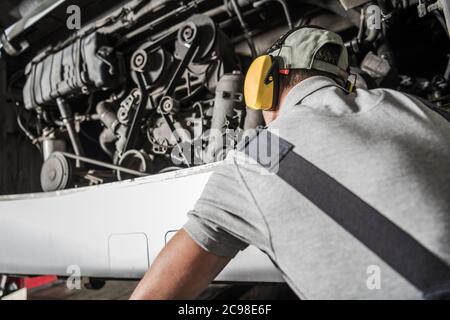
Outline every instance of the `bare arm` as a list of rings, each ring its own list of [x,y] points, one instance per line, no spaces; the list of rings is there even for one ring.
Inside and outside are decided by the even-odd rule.
[[[161,252],[134,292],[130,299],[135,300],[158,300],[181,299],[195,299],[200,295],[229,262],[231,258],[220,257],[206,251],[202,248],[182,229],[172,239]]]

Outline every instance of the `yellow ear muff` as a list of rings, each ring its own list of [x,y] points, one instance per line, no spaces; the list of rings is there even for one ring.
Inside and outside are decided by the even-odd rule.
[[[246,104],[249,108],[256,110],[269,110],[273,108],[275,96],[275,88],[276,84],[273,77],[268,81],[267,77],[273,64],[272,56],[268,55],[264,55],[255,59],[251,65],[246,76],[244,86],[244,93]]]

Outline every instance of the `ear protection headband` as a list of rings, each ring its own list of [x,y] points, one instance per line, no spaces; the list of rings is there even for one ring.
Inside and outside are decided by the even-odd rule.
[[[280,85],[280,75],[289,75],[289,69],[280,69],[280,60],[283,57],[270,55],[275,51],[282,48],[283,45],[287,38],[293,33],[303,28],[314,28],[324,30],[323,28],[315,26],[300,26],[289,31],[279,38],[269,49],[265,55],[260,56],[254,60],[249,69],[246,76],[244,86],[244,94],[246,103],[249,108],[256,110],[265,110],[263,111],[273,110],[278,104]]]

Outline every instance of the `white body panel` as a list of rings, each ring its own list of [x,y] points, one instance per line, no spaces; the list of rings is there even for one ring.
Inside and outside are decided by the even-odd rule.
[[[203,190],[215,165],[201,167],[128,181],[92,187],[53,193],[0,197],[0,274],[40,275],[47,274],[67,276],[71,266],[78,266],[83,276],[106,278],[137,279],[141,277],[167,241],[187,220],[187,212],[192,209]],[[283,282],[280,274],[266,256],[255,248],[251,247],[236,257],[217,279],[221,281],[242,282]]]

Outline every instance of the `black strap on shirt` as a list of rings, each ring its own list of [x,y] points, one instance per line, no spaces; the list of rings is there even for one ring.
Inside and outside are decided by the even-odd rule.
[[[279,137],[272,134],[267,130],[261,130],[253,138],[249,139],[242,145],[241,150],[248,156],[270,171],[276,174],[300,193],[378,256],[424,294],[425,299],[438,299],[449,298],[450,292],[450,268],[447,264],[407,233],[339,182],[298,154],[293,151],[293,145]],[[269,162],[267,155],[261,157],[261,153],[273,139],[279,139],[279,153],[271,154]]]
[[[449,110],[445,109],[442,108],[435,105],[429,101],[422,98],[418,96],[412,95],[407,95],[418,100],[424,104],[427,107],[440,115],[448,121],[450,122],[450,114]]]
[[[450,115],[449,111],[438,107],[432,107],[434,108],[430,108],[434,111],[439,114],[443,117],[448,121],[450,122]]]

